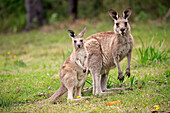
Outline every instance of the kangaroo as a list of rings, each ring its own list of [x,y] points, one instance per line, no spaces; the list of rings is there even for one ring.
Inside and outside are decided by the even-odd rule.
[[[85,82],[87,75],[87,73],[88,69],[86,68],[87,62],[87,55],[84,48],[84,42],[83,37],[85,33],[86,29],[85,27],[84,30],[78,35],[75,34],[74,31],[70,30],[68,30],[69,35],[72,39],[73,51],[70,56],[66,59],[61,68],[60,75],[61,86],[60,87],[51,97],[41,102],[54,102],[57,98],[61,96],[68,91],[68,95],[67,102],[69,102],[73,101],[73,91],[75,91],[75,97],[80,96],[81,98],[81,90]],[[79,100],[78,98],[77,100]]]
[[[128,64],[126,71],[126,73],[130,78],[130,66],[132,51],[134,43],[134,40],[130,32],[131,31],[130,26],[128,22],[128,19],[131,14],[131,8],[126,8],[128,9],[124,10],[122,15],[120,16],[115,10],[111,9],[110,8],[109,13],[111,17],[114,21],[114,32],[109,31],[107,32],[102,32],[94,34],[85,39],[85,45],[86,51],[88,55],[88,68],[92,76],[93,82],[93,94],[100,94],[98,95],[113,93],[115,92],[103,92],[106,91],[112,91],[108,89],[107,88],[107,81],[109,72],[111,68],[113,68],[117,67],[118,71],[118,77],[119,81],[124,79],[124,75],[122,73],[119,63],[125,56],[127,56]]]

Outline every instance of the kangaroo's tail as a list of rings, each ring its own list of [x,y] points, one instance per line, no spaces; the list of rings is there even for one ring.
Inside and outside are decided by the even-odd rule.
[[[61,85],[57,91],[49,98],[46,99],[42,101],[36,102],[39,103],[52,102],[53,103],[56,99],[60,97],[66,92],[67,92],[67,88],[63,85]]]

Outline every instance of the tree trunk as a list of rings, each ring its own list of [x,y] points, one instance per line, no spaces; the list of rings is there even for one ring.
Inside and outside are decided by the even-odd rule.
[[[69,0],[68,12],[69,16],[71,16],[74,20],[77,19],[77,15],[78,11],[77,8],[78,4],[78,0]]]
[[[43,9],[41,0],[25,0],[25,4],[27,15],[27,23],[25,27],[25,30],[29,30],[33,27],[32,24],[35,19],[36,24],[38,24],[38,26],[42,26],[45,22],[45,17]]]

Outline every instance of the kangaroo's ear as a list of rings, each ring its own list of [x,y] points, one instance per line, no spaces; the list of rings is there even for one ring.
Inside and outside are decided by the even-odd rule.
[[[74,31],[70,30],[68,30],[69,36],[72,38],[76,37],[75,36],[75,35]]]
[[[109,15],[110,15],[112,19],[116,21],[119,17],[118,13],[114,10],[112,9],[109,10]]]
[[[83,32],[79,33],[79,36],[83,37],[85,33],[87,27],[86,27],[81,31]]]
[[[131,14],[131,8],[128,8],[124,10],[122,16],[124,19],[128,19]]]

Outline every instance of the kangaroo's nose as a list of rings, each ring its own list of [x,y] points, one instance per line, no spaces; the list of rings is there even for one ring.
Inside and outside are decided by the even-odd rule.
[[[123,31],[124,33],[125,29],[120,29],[122,33]]]
[[[76,45],[79,47],[80,49],[80,45]]]

